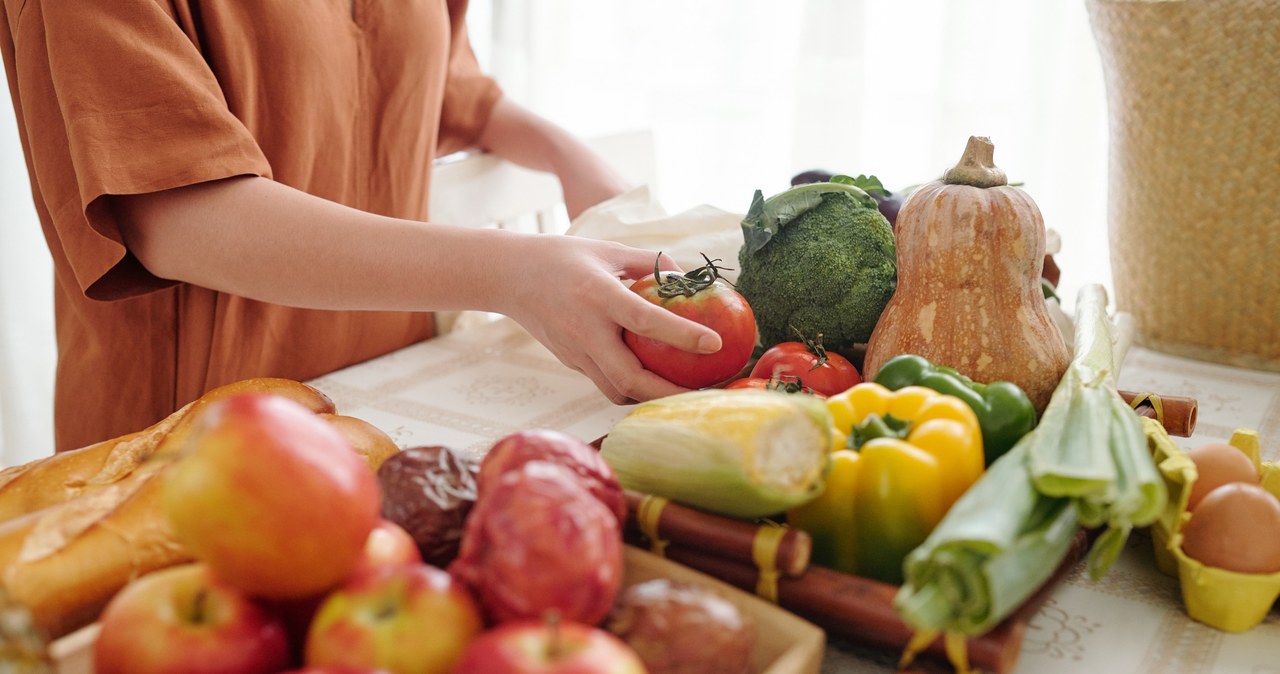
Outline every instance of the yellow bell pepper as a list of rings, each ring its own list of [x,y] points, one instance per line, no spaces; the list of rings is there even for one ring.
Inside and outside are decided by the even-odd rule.
[[[902,582],[902,561],[908,552],[920,544],[959,496],[981,476],[984,462],[981,429],[974,411],[960,399],[915,385],[894,391],[869,381],[827,399],[826,404],[834,422],[833,436],[844,442],[833,448],[832,463],[823,496],[788,513],[791,524],[810,533],[814,544],[814,563],[892,583]]]
[[[850,534],[854,528],[854,504],[852,500],[861,466],[861,456],[858,452],[847,449],[840,449],[831,453],[823,494],[815,499],[789,511],[787,517],[789,525],[807,532],[812,540],[811,561],[818,565],[852,574],[857,574],[857,550],[855,538]]]

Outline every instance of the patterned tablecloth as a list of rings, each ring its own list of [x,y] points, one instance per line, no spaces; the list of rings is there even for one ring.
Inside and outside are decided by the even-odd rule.
[[[450,334],[317,379],[312,383],[333,397],[341,413],[361,417],[390,433],[399,445],[440,444],[481,454],[497,439],[518,430],[553,427],[589,441],[602,436],[628,409],[607,402],[585,377],[566,368],[518,326],[506,319]],[[1280,674],[1280,609],[1274,609],[1263,623],[1245,634],[1227,634],[1190,620],[1182,609],[1177,582],[1155,569],[1149,536],[1136,534],[1116,567],[1104,579],[1093,583],[1077,570],[1058,586],[1028,627],[1018,668],[1018,673],[1121,672]],[[1228,439],[1235,428],[1254,428],[1261,434],[1263,460],[1280,460],[1280,374],[1242,370],[1171,357],[1136,348],[1130,352],[1121,375],[1121,389],[1194,397],[1200,402],[1196,436],[1177,440],[1184,447]],[[893,656],[834,640],[824,662],[823,673],[892,672]]]

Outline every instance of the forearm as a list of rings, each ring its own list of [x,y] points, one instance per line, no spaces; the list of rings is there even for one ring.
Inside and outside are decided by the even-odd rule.
[[[479,141],[481,148],[527,168],[555,173],[561,181],[567,210],[572,218],[590,206],[625,191],[629,186],[619,173],[598,154],[579,139],[563,129],[506,98],[497,101]]]
[[[643,369],[619,337],[621,329],[666,342],[686,351],[708,353],[720,348],[721,340],[714,331],[657,306],[630,291],[620,278],[638,278],[653,270],[655,254],[615,243],[576,237],[539,235],[421,223],[360,212],[260,177],[241,177],[143,195],[113,197],[110,205],[118,214],[127,247],[152,274],[267,302],[306,308],[419,311],[469,309],[500,312],[516,320],[565,364],[591,378],[612,401],[644,400],[680,392],[681,388]],[[663,270],[675,267],[670,258],[658,257]]]
[[[129,248],[153,274],[267,302],[306,308],[386,310],[448,310],[465,308],[503,311],[501,287],[508,287],[506,258],[535,237],[494,230],[462,228],[390,218],[352,209],[263,178],[243,177],[140,196],[114,198]]]
[[[504,97],[498,100],[478,141],[480,148],[522,166],[535,170],[553,172],[560,166],[573,160],[573,156],[581,153],[578,141],[564,130],[552,123]]]

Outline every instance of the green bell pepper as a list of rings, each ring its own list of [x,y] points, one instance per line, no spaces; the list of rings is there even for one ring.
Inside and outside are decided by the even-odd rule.
[[[976,382],[952,368],[931,363],[920,355],[902,354],[892,358],[883,365],[875,376],[875,381],[893,390],[909,386],[918,385],[961,399],[972,409],[978,418],[982,433],[985,465],[989,466],[1035,426],[1036,416],[1034,408],[1025,392],[1015,384],[1005,381],[984,384]]]

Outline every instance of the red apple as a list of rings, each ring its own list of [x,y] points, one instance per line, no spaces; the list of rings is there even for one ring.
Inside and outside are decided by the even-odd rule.
[[[389,520],[381,519],[369,534],[364,548],[349,576],[355,576],[382,566],[417,564],[422,563],[422,558],[414,539],[404,528]]]
[[[367,573],[383,566],[417,564],[423,562],[414,540],[405,530],[389,520],[381,520],[369,534],[365,547],[348,578]],[[326,595],[321,594],[299,599],[275,601],[271,608],[281,616],[287,629],[290,643],[296,646],[296,654],[301,656],[301,649],[312,619]]]
[[[196,674],[253,674],[277,672],[289,665],[289,652],[284,626],[276,616],[242,594],[215,579],[205,565],[197,563],[168,568],[145,575],[128,585],[111,600],[100,617],[101,630],[94,644],[95,673],[100,674],[161,674],[177,672]]]
[[[380,493],[374,473],[337,430],[310,411],[284,397],[244,393],[207,406],[183,453],[166,479],[164,504],[173,530],[184,546],[229,584],[253,595],[276,599],[302,598],[322,592],[340,583],[355,566],[380,515]]]
[[[467,522],[460,553],[448,570],[474,591],[491,623],[538,619],[552,611],[565,620],[597,625],[609,612],[622,582],[623,561],[621,532],[614,514],[588,491],[576,475],[563,465],[533,460],[505,474],[480,497]]]
[[[621,640],[604,630],[579,623],[569,622],[564,623],[531,621],[505,623],[487,632],[469,646],[455,669],[453,674],[645,674],[646,670],[637,654]]]
[[[485,454],[478,477],[479,496],[483,496],[488,488],[498,484],[501,476],[531,461],[544,461],[561,465],[571,470],[596,498],[614,513],[620,525],[625,525],[627,510],[625,495],[613,470],[591,446],[566,433],[547,429],[534,429],[511,434],[501,439]]]
[[[327,597],[316,614],[306,640],[304,660],[309,667],[347,666],[380,668],[396,674],[449,674],[465,648],[484,628],[480,610],[468,591],[443,570],[425,564],[383,566],[354,577]]]

